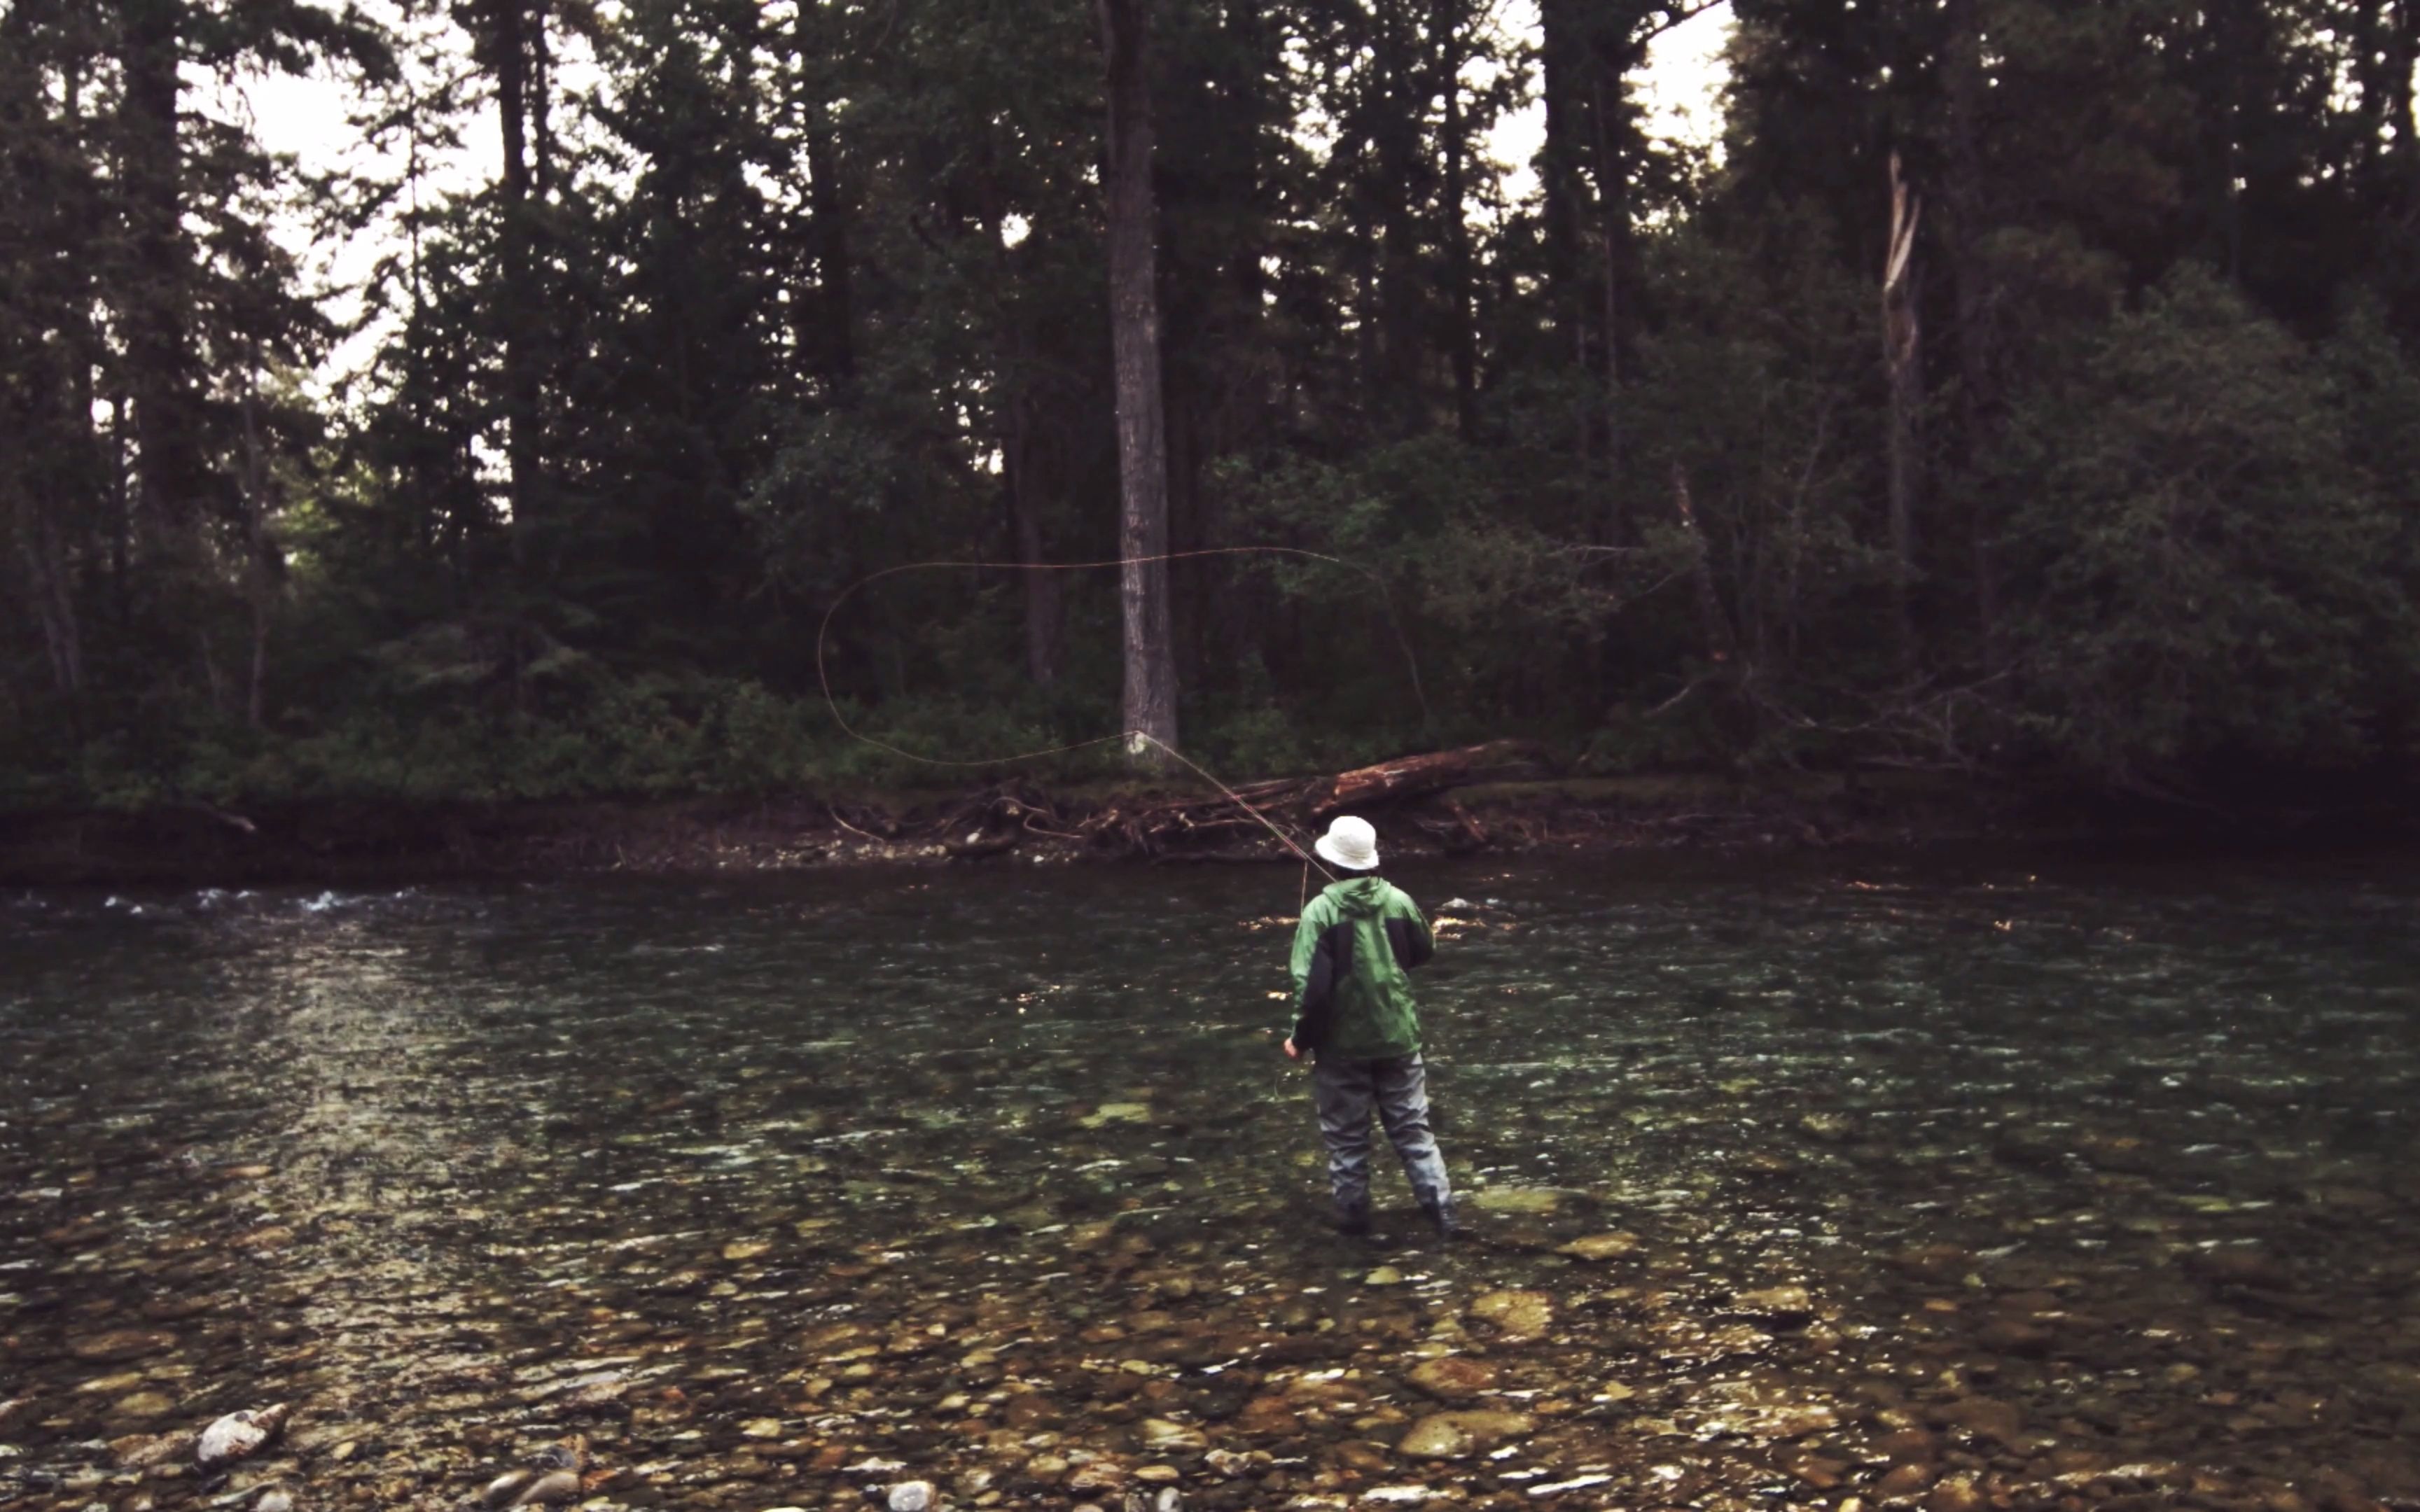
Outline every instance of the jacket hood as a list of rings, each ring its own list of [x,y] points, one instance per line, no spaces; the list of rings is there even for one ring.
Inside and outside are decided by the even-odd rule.
[[[1381,912],[1391,888],[1384,879],[1376,876],[1351,877],[1332,885],[1326,890],[1343,917],[1356,919],[1375,916]]]

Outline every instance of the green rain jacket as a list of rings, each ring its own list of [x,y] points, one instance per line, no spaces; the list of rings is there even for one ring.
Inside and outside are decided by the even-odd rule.
[[[1305,905],[1297,930],[1291,964],[1298,1018],[1292,1037],[1299,1049],[1352,1059],[1378,1059],[1417,1054],[1420,1048],[1419,1025],[1406,974],[1433,957],[1435,939],[1416,903],[1380,877],[1364,875],[1333,883]]]

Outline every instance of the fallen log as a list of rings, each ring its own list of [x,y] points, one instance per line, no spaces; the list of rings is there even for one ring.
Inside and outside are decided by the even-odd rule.
[[[1293,830],[1307,843],[1302,831],[1347,810],[1367,810],[1397,806],[1512,770],[1531,770],[1544,762],[1544,749],[1530,741],[1500,740],[1460,749],[1414,755],[1324,777],[1260,782],[1233,790],[1233,799],[1223,794],[1158,803],[1140,809],[1112,808],[1096,814],[1080,826],[1087,837],[1138,855],[1156,856],[1169,846],[1213,839],[1232,841],[1238,827],[1266,833],[1256,814]],[[1486,843],[1486,833],[1470,816],[1456,810],[1451,843],[1457,848],[1477,848]]]
[[[1311,819],[1326,819],[1349,809],[1389,805],[1474,781],[1474,774],[1543,762],[1544,753],[1535,743],[1507,739],[1459,749],[1411,756],[1342,773],[1314,784],[1297,802],[1297,810]]]

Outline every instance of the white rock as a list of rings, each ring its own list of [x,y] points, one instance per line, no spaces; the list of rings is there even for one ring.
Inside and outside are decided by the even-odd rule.
[[[1541,1499],[1606,1483],[1612,1478],[1606,1474],[1589,1474],[1560,1482],[1537,1486],[1529,1489],[1528,1495],[1534,1499]]]
[[[935,1498],[935,1489],[930,1483],[919,1480],[895,1484],[888,1491],[887,1505],[891,1512],[929,1512]]]
[[[196,1462],[207,1468],[231,1462],[256,1452],[285,1422],[288,1410],[283,1403],[260,1410],[237,1412],[218,1419],[202,1431],[196,1446]]]

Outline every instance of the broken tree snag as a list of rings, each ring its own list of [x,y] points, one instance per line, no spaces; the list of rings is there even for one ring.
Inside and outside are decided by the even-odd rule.
[[[1261,782],[1232,790],[1234,801],[1219,792],[1181,799],[1146,800],[1139,807],[1111,806],[1090,814],[1075,825],[1076,836],[1131,856],[1176,855],[1194,859],[1213,851],[1239,856],[1257,849],[1265,856],[1289,854],[1270,834],[1270,824],[1294,834],[1307,850],[1311,840],[1303,829],[1347,809],[1372,809],[1399,804],[1474,782],[1540,775],[1546,769],[1544,748],[1532,742],[1508,739],[1451,751],[1419,754],[1329,776]],[[1434,836],[1450,846],[1481,847],[1487,842],[1486,829],[1457,809],[1450,833]]]
[[[1692,573],[1707,660],[1718,665],[1727,661],[1734,646],[1730,627],[1721,605],[1713,572],[1708,544],[1698,521],[1685,468],[1676,460],[1672,470],[1676,513],[1692,548]]]
[[[1417,755],[1342,773],[1310,783],[1297,802],[1302,813],[1321,820],[1353,808],[1390,804],[1466,784],[1496,769],[1530,765],[1544,761],[1544,749],[1531,741],[1502,740],[1455,750]]]

